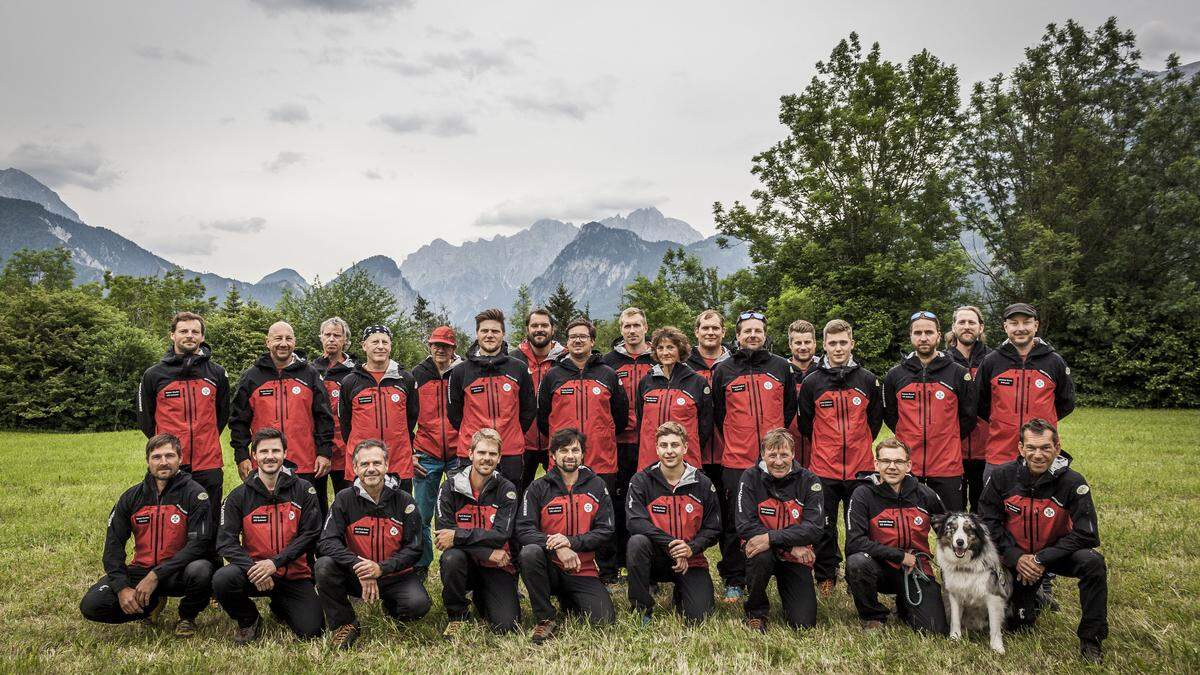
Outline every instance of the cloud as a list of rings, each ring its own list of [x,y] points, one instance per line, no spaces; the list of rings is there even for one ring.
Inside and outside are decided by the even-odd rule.
[[[1188,59],[1200,56],[1200,21],[1176,21],[1170,22],[1155,20],[1142,25],[1136,32],[1138,45],[1147,67],[1152,70],[1160,70],[1164,67],[1167,56],[1173,52],[1179,54],[1186,64]]]
[[[271,14],[293,11],[305,11],[332,14],[390,14],[397,10],[406,9],[412,6],[414,0],[250,0],[255,4],[262,6]]]
[[[383,114],[372,123],[395,134],[427,134],[442,137],[454,137],[473,134],[477,131],[464,116],[456,113],[444,115],[398,114]]]
[[[298,103],[284,103],[268,110],[267,115],[268,120],[272,122],[288,124],[300,124],[310,121],[310,115],[306,106]]]
[[[22,143],[8,154],[8,163],[28,173],[52,188],[74,185],[95,191],[103,190],[113,186],[120,178],[120,174],[109,166],[99,147],[91,143],[70,147],[33,143]]]
[[[163,257],[182,256],[195,256],[200,257],[212,255],[217,251],[217,240],[214,233],[194,230],[187,232],[186,236],[180,236],[178,229],[167,227],[157,227],[155,228],[136,228],[129,233],[131,238],[147,249]]]
[[[559,78],[548,82],[541,91],[507,96],[507,101],[519,112],[539,114],[550,117],[561,117],[581,121],[590,115],[605,108],[610,104],[615,88],[616,79],[610,76],[605,76],[591,81],[584,86],[572,87]]]
[[[503,47],[466,47],[426,53],[419,57],[413,57],[393,48],[366,51],[364,59],[366,63],[406,77],[423,77],[441,73],[452,73],[471,79],[492,72],[510,74],[518,70],[515,56],[529,55],[533,50],[533,43],[522,39],[508,40]]]
[[[305,160],[305,154],[293,151],[280,151],[272,161],[263,164],[263,170],[273,173],[278,173],[291,166],[301,163]]]
[[[156,46],[143,46],[135,49],[135,53],[145,59],[157,61],[169,61],[192,66],[201,66],[208,65],[208,62],[201,58],[178,49],[167,49]]]
[[[214,221],[202,224],[201,227],[205,229],[241,234],[248,234],[261,232],[265,228],[266,220],[261,217],[251,217],[249,218]]]
[[[383,178],[382,173],[375,169],[368,169],[363,172],[364,177],[370,180],[382,180]]]
[[[584,194],[569,196],[528,195],[502,202],[479,215],[473,224],[480,227],[501,226],[526,226],[542,218],[582,221],[596,220],[619,213],[649,206],[657,206],[668,200],[665,195],[649,192],[654,183],[637,179],[631,179],[620,183],[600,186]]]
[[[474,38],[474,33],[466,28],[450,29],[446,29],[435,26],[426,26],[426,33],[428,37],[438,39],[438,38],[453,42],[464,42]]]

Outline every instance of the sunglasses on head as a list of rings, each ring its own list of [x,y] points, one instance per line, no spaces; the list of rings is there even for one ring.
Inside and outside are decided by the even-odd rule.
[[[923,319],[938,320],[935,314],[929,311],[921,310],[916,312],[910,316],[910,322],[915,321],[919,319]]]
[[[765,322],[765,313],[758,311],[751,310],[740,313],[738,317],[739,322],[744,320],[755,319],[760,320]]]

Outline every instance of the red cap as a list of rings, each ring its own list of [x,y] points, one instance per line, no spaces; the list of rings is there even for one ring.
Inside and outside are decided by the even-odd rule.
[[[456,338],[454,330],[448,326],[441,326],[434,329],[431,334],[428,341],[430,343],[434,343],[445,344],[456,348]]]

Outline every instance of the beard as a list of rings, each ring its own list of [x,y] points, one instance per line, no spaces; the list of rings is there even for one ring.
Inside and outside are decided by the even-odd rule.
[[[532,334],[527,336],[529,343],[534,347],[539,349],[549,345],[552,339],[552,334],[538,335]]]

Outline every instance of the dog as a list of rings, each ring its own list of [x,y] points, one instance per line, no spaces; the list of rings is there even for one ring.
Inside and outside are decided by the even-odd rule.
[[[1002,632],[1008,600],[1012,593],[1012,577],[1000,560],[997,550],[980,518],[972,513],[957,512],[935,515],[931,520],[937,539],[936,557],[942,572],[944,592],[950,623],[950,639],[961,639],[965,617],[967,630],[983,629],[985,617],[989,630],[991,649],[1001,654],[1005,653]]]

